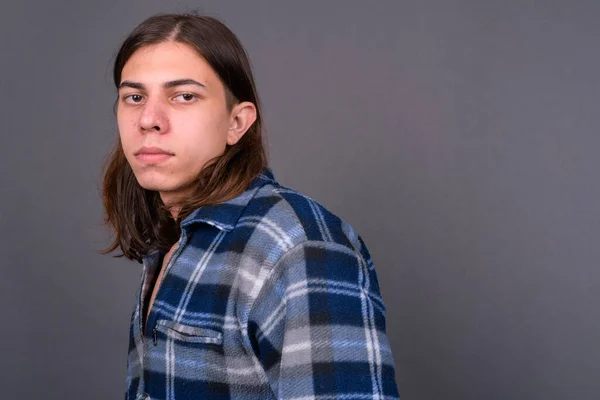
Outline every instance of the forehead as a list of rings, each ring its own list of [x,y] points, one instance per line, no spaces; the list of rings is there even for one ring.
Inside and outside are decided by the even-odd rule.
[[[135,51],[124,65],[121,75],[121,81],[130,80],[150,85],[183,78],[190,78],[199,81],[207,86],[217,84],[219,80],[217,74],[203,57],[193,48],[187,44],[174,42],[168,42],[145,46]]]

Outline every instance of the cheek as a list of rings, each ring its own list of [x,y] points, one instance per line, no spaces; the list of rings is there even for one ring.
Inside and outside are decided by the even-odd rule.
[[[137,120],[134,116],[130,115],[117,114],[117,122],[119,130],[123,134],[131,134],[131,132],[137,131]]]
[[[124,118],[122,117],[117,119],[118,131],[119,135],[124,148],[125,149],[130,145],[134,138],[137,131],[137,124],[135,119],[131,118]]]
[[[214,123],[203,125],[196,125],[190,128],[185,136],[181,135],[179,143],[174,146],[179,149],[181,165],[193,172],[194,174],[204,167],[206,162],[215,157],[220,156],[224,152],[226,143],[225,136],[219,131],[220,127],[215,125]]]
[[[187,142],[187,146],[196,150],[204,148],[204,152],[214,153],[225,146],[228,128],[228,122],[226,118],[218,114],[219,110],[213,110],[207,108],[200,113],[193,115],[189,115],[172,121],[171,128],[175,136],[186,137],[183,141]]]

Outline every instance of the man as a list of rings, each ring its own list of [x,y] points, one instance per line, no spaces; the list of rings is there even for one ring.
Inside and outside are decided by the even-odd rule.
[[[258,98],[246,53],[234,34],[216,19],[190,14],[170,14],[151,17],[134,29],[121,46],[114,65],[114,81],[119,94],[115,106],[120,137],[106,167],[103,191],[107,222],[115,229],[115,240],[107,252],[120,249],[125,257],[143,262],[142,282],[131,322],[126,399],[397,399],[392,356],[385,332],[385,310],[370,256],[363,241],[351,226],[308,197],[280,185],[267,165],[262,139],[262,122]]]

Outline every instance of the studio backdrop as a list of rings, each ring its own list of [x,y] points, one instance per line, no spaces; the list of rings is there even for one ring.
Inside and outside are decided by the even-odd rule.
[[[151,14],[195,9],[223,20],[240,38],[250,55],[265,113],[271,167],[280,183],[309,195],[349,222],[362,235],[373,257],[387,309],[387,329],[396,364],[396,376],[402,400],[447,399],[600,399],[600,267],[600,163],[599,2],[589,1],[274,1],[105,1],[99,2],[22,0],[0,5],[0,111],[1,115],[0,288],[2,322],[0,332],[0,383],[2,399],[115,399],[123,397],[129,321],[141,272],[140,264],[98,254],[109,242],[109,231],[104,227],[100,194],[101,166],[118,134],[112,108],[117,95],[111,81],[111,67],[117,47],[131,29]]]

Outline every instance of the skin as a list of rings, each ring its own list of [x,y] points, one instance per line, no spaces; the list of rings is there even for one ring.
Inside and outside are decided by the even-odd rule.
[[[214,70],[196,50],[187,44],[175,42],[167,42],[143,47],[134,52],[122,69],[117,110],[118,129],[124,153],[140,185],[145,189],[158,191],[163,202],[167,206],[189,194],[193,189],[196,177],[209,160],[224,153],[226,144],[232,145],[238,142],[256,120],[256,106],[250,102],[239,102],[228,111],[226,104],[225,87]],[[144,147],[158,147],[170,153],[166,156],[135,155]],[[180,83],[165,88],[166,83],[181,80],[192,80],[200,84]],[[170,207],[172,216],[177,217],[177,209]]]
[[[158,191],[163,202],[167,206],[189,194],[193,189],[196,177],[209,160],[224,153],[226,144],[235,145],[256,120],[256,106],[250,102],[238,102],[231,109],[227,108],[225,87],[216,73],[203,57],[189,45],[175,42],[166,42],[141,48],[134,52],[123,68],[119,90],[119,97],[117,105],[117,122],[123,150],[139,184],[145,189]],[[175,244],[165,256],[150,301],[149,313],[155,298],[167,263],[174,249]],[[168,152],[170,155],[141,155],[137,153],[144,147],[157,147]],[[171,215],[176,218],[178,210],[170,206]]]

